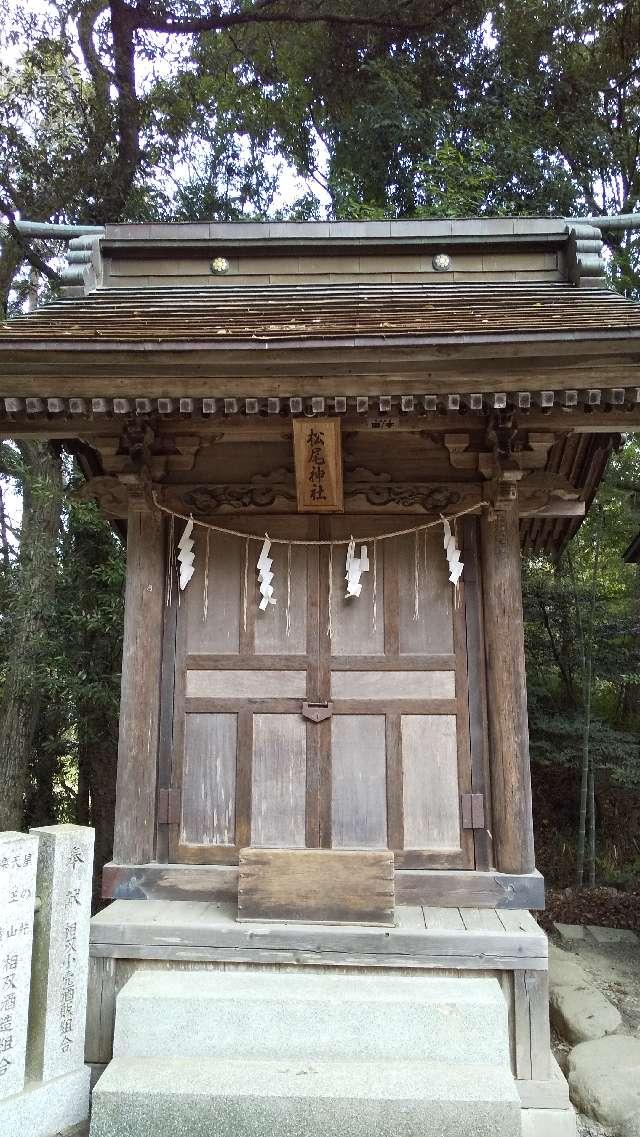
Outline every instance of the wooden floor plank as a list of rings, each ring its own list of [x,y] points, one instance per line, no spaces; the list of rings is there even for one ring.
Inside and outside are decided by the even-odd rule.
[[[170,919],[163,920],[165,902],[143,902],[116,901],[91,922],[92,955],[155,958],[185,958],[253,960],[266,962],[266,956],[276,959],[291,955],[300,961],[341,963],[345,966],[367,962],[389,966],[391,957],[406,966],[545,970],[547,966],[547,945],[544,933],[507,932],[501,924],[477,915],[478,911],[449,909],[426,916],[431,925],[425,928],[425,916],[420,906],[402,906],[397,909],[395,926],[383,929],[365,925],[347,926],[276,922],[238,923],[234,904],[194,904],[187,902],[171,902]],[[466,925],[480,924],[477,930]]]
[[[422,910],[419,906],[413,906],[403,905],[396,907],[395,913],[396,919],[396,928],[403,932],[417,935],[424,934],[425,928]]]
[[[540,927],[534,917],[528,911],[506,910],[500,910],[497,915],[506,932],[534,936],[539,936],[541,932]]]
[[[460,908],[460,913],[464,926],[469,933],[476,932],[489,932],[498,934],[505,934],[505,930],[495,910],[490,909],[472,908]]]
[[[170,901],[162,901],[160,910],[154,920],[154,924],[161,924],[167,926],[183,926],[186,917],[189,923],[201,923],[207,921],[208,911],[211,907],[210,903],[203,901],[189,902],[189,913],[175,911],[175,904]]]
[[[422,911],[427,932],[439,931],[465,932],[465,926],[458,908],[452,908],[430,907],[423,906]]]

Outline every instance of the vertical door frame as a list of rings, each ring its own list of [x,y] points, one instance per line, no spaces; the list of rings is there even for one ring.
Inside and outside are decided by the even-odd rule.
[[[492,811],[487,704],[487,688],[485,656],[482,580],[480,554],[480,518],[473,516],[464,518],[461,526],[464,569],[465,611],[465,625],[467,660],[469,724],[469,738],[471,761],[471,793],[483,795],[485,828],[473,830],[476,870],[488,870],[493,866]]]

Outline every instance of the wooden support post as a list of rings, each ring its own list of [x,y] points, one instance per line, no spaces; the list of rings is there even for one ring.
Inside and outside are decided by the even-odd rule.
[[[516,496],[502,502],[495,511],[484,513],[481,523],[485,638],[492,793],[492,830],[496,867],[504,873],[529,873],[535,868],[534,858],[525,669],[518,504]]]
[[[546,1081],[551,1077],[550,1058],[551,1053],[548,1000],[548,971],[514,970],[513,975],[514,994],[513,1000],[516,1070],[516,1078],[524,1080]]]
[[[162,649],[164,581],[164,525],[160,515],[130,508],[128,513],[127,572],[123,652],[114,846],[114,861],[118,863],[141,863],[155,860],[155,824],[159,718],[159,701]]]

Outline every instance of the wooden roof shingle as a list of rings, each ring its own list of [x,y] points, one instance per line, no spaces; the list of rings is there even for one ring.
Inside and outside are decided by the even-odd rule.
[[[459,283],[451,284],[338,284],[319,286],[214,286],[207,288],[177,287],[99,290],[85,296],[56,300],[35,311],[0,323],[0,346],[48,343],[53,346],[98,343],[113,345],[150,343],[202,345],[276,343],[314,346],[344,342],[474,342],[511,339],[640,338],[640,306],[607,289],[577,289],[568,283]]]

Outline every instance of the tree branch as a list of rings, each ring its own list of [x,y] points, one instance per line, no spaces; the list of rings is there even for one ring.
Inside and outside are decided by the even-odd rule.
[[[140,138],[142,119],[140,102],[136,90],[136,33],[144,31],[170,35],[195,35],[206,32],[225,31],[250,25],[327,25],[403,33],[423,33],[464,5],[461,0],[440,0],[440,6],[419,18],[403,16],[402,11],[408,7],[407,0],[391,7],[390,14],[369,14],[363,4],[363,14],[346,14],[338,9],[323,10],[320,4],[310,10],[298,1],[298,6],[283,4],[283,0],[255,0],[252,6],[236,12],[223,12],[219,4],[213,4],[209,15],[196,18],[175,17],[169,7],[146,0],[105,0],[110,14],[114,69],[112,80],[118,90],[116,111],[118,139],[117,157],[96,220],[113,221],[121,215],[131,192],[142,157]],[[105,76],[109,74],[94,48],[92,33],[96,18],[103,9],[101,0],[92,1],[78,30],[83,55],[94,80],[106,95]]]
[[[460,6],[460,0],[452,0],[422,19],[408,19],[393,11],[387,16],[366,14],[354,15],[334,10],[310,12],[273,11],[274,0],[257,0],[253,7],[237,13],[224,13],[220,11],[205,17],[183,19],[173,16],[169,10],[154,11],[146,0],[141,0],[134,9],[128,9],[138,29],[167,34],[196,34],[213,31],[220,31],[244,25],[274,23],[296,25],[319,24],[339,25],[402,32],[423,32],[432,26],[435,19],[441,18]]]
[[[8,219],[8,224],[7,228],[10,235],[19,247],[25,259],[44,276],[55,284],[60,284],[61,279],[58,273],[48,265],[46,261],[31,247],[30,243],[20,232],[15,223],[15,213],[6,203],[0,199],[0,209]]]
[[[572,678],[556,642],[546,604],[539,595],[537,599],[538,605],[549,640],[552,653],[565,686],[566,693],[572,705],[576,705],[575,695]]]
[[[77,28],[78,40],[84,62],[90,75],[94,88],[97,103],[108,106],[109,100],[108,96],[110,83],[114,81],[114,77],[102,61],[93,41],[93,35],[96,22],[100,15],[109,9],[109,0],[94,0],[89,6],[77,6],[73,14],[77,16]]]
[[[122,0],[110,0],[109,4],[114,60],[114,81],[118,91],[117,112],[118,149],[109,187],[104,195],[101,212],[103,221],[116,220],[121,214],[132,188],[141,159],[140,136],[141,114],[136,89],[135,60],[135,30],[139,27],[136,13]]]

